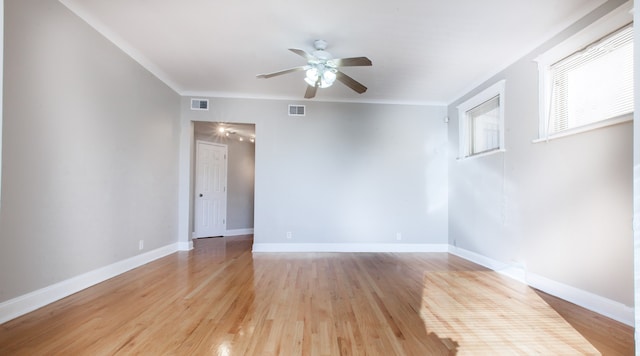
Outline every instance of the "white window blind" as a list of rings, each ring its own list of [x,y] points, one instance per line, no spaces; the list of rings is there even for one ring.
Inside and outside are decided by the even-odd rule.
[[[547,136],[566,130],[621,116],[633,112],[633,28],[630,24],[595,42],[584,49],[574,53],[550,66],[551,82],[551,98],[546,132]]]
[[[496,96],[487,101],[471,109],[467,113],[468,126],[470,130],[468,147],[470,148],[469,154],[472,155],[500,148],[499,136],[499,119],[500,97]]]

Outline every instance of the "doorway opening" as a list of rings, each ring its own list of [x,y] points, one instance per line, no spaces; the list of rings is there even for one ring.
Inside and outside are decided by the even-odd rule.
[[[194,145],[192,155],[194,159],[191,172],[193,205],[192,228],[192,237],[196,238],[222,236],[233,236],[253,234],[254,220],[255,145],[255,124],[247,124],[212,122],[194,122]],[[224,161],[215,161],[221,157]]]

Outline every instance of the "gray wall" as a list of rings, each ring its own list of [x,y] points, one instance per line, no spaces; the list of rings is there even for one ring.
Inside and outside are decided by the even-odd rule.
[[[156,248],[177,242],[177,220],[179,128],[179,96],[55,0],[6,0],[5,4],[4,115],[2,162],[2,208],[0,212],[0,302]],[[138,251],[139,239],[145,240],[145,250]]]
[[[635,305],[640,306],[640,71],[635,70],[634,75],[634,95],[635,99],[634,110],[634,123],[633,128],[634,142],[633,153],[634,159],[634,171],[633,175],[634,183],[633,202],[634,210],[634,268],[635,290]],[[637,62],[640,57],[640,36],[634,36],[634,58],[637,67]],[[636,1],[634,4],[634,24],[640,23],[640,2]],[[635,326],[640,325],[640,308],[635,308]],[[635,327],[635,341],[640,339],[640,328]],[[638,350],[638,346],[636,341],[636,350]]]
[[[228,151],[227,174],[227,230],[242,229],[250,229],[254,227],[254,189],[255,145],[248,140],[241,142],[236,139],[229,139],[223,136],[219,136],[215,132],[216,125],[212,123],[208,123],[196,122],[194,127],[196,140],[218,143],[227,145]]]
[[[450,105],[449,145],[450,149],[449,239],[451,244],[505,263],[524,268],[528,272],[620,302],[633,307],[632,178],[632,126],[629,122],[542,143],[531,143],[538,135],[538,71],[535,56],[592,22],[624,1],[611,1],[594,13]],[[465,160],[458,160],[458,122],[456,106],[484,88],[502,79],[506,79],[505,108],[505,134],[506,152]]]
[[[209,121],[255,123],[257,139],[255,146],[255,243],[447,243],[447,128],[443,121],[446,111],[445,107],[335,103],[309,101],[299,102],[307,106],[307,117],[288,117],[287,110],[288,101],[210,98],[211,111],[190,111],[188,98],[183,98],[182,107],[183,129],[188,130],[188,121]],[[183,144],[181,157],[189,159],[189,144]],[[402,241],[396,241],[396,232],[402,232]],[[293,239],[286,240],[287,231],[293,232]],[[183,140],[189,138],[189,134],[183,134]]]

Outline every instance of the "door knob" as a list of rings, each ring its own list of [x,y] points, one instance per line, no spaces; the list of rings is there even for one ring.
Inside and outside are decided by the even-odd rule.
[[[202,192],[200,195],[199,193],[199,197],[203,197],[203,196]]]

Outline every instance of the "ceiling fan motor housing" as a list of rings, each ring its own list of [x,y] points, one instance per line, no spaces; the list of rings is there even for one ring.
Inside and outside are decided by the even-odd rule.
[[[334,58],[330,53],[325,50],[327,46],[327,42],[323,40],[315,40],[314,45],[316,51],[312,52],[312,56],[314,56],[318,63],[323,64],[328,67],[337,67],[332,63],[327,63]]]
[[[327,45],[327,42],[323,40],[317,40],[315,41],[314,42],[314,48],[317,50],[322,50],[326,49]]]

